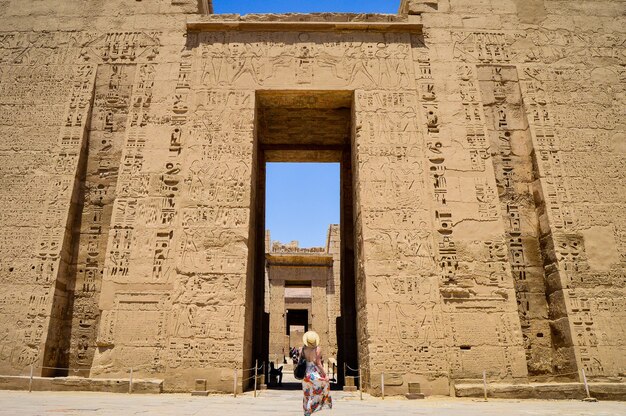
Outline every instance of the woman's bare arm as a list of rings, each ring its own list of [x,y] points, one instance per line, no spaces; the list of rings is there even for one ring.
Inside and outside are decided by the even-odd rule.
[[[326,379],[327,377],[323,367],[323,362],[322,351],[320,347],[316,347],[316,364],[318,368],[318,370],[321,376]]]

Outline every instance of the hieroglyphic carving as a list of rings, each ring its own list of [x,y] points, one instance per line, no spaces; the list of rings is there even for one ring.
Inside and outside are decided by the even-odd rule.
[[[470,169],[474,171],[485,171],[485,162],[490,158],[488,141],[485,132],[485,123],[476,71],[475,67],[468,65],[462,65],[457,68],[457,74],[459,78],[460,89],[459,92],[464,111],[465,118],[464,123],[466,130],[466,146],[469,153]],[[488,213],[488,218],[493,218],[498,215],[492,208]],[[506,119],[498,121],[500,123],[506,123]]]
[[[125,147],[121,162],[116,201],[112,218],[113,230],[109,241],[108,274],[115,282],[147,282],[155,288],[175,286],[172,296],[164,301],[163,312],[158,316],[153,313],[145,319],[157,319],[162,328],[155,336],[163,350],[146,361],[136,360],[148,371],[180,371],[219,366],[230,368],[240,366],[243,331],[244,276],[247,269],[246,241],[249,217],[253,119],[254,100],[252,93],[232,90],[210,90],[196,84],[193,70],[196,54],[184,49],[177,64],[173,88],[164,101],[154,108],[152,99],[158,67],[139,64],[131,103]],[[119,304],[112,310],[104,310],[103,317],[116,315],[106,322],[114,322],[99,329],[98,344],[114,346],[120,351],[149,338],[124,332],[123,325],[134,325],[135,314],[120,316],[121,310]],[[139,303],[145,303],[139,293],[131,292]],[[96,357],[95,372],[103,371]],[[152,149],[158,149],[160,156],[155,157]]]
[[[458,269],[458,258],[452,230],[453,224],[452,213],[448,205],[447,197],[448,191],[446,176],[446,163],[445,150],[450,144],[445,135],[441,135],[439,126],[441,122],[439,118],[439,111],[428,50],[414,47],[413,49],[418,88],[422,93],[421,111],[426,122],[426,155],[428,166],[428,170],[435,202],[434,219],[437,232],[436,239],[440,278],[443,285],[456,283],[456,273]]]
[[[182,126],[182,148],[191,150],[181,171],[180,189],[188,203],[181,213],[182,233],[177,246],[173,248],[173,255],[178,259],[176,268],[186,276],[179,274],[176,279],[181,286],[181,296],[173,299],[174,313],[170,320],[168,355],[171,368],[194,368],[212,365],[233,366],[238,362],[243,334],[243,282],[246,269],[246,252],[244,240],[249,218],[249,190],[245,185],[245,178],[250,175],[251,145],[249,139],[253,126],[249,119],[254,101],[248,92],[202,90],[196,96],[197,110],[193,113],[189,112],[187,123]],[[204,344],[220,350],[220,354],[201,349]],[[168,151],[176,153],[174,142],[180,140],[175,136]],[[195,346],[199,349],[192,355],[187,349]],[[184,76],[179,77],[179,85],[186,83]],[[197,308],[203,304],[208,304],[211,308]]]
[[[484,32],[456,32],[452,34],[454,46],[454,57],[463,61],[468,61],[476,63],[507,63],[511,61],[513,57],[510,48],[512,41],[508,35],[504,33]]]
[[[606,183],[606,175],[598,176],[598,164],[620,164],[621,155],[608,153],[601,161],[598,156],[603,155],[602,137],[612,137],[616,128],[614,111],[603,96],[592,98],[585,94],[575,97],[570,96],[583,79],[590,83],[596,69],[580,68],[540,68],[528,66],[524,71],[524,100],[537,153],[537,164],[547,211],[547,220],[552,232],[547,249],[554,251],[551,260],[556,270],[552,277],[552,285],[563,292],[561,296],[552,295],[551,299],[563,299],[560,304],[555,304],[554,309],[567,314],[571,339],[566,340],[575,350],[578,365],[592,375],[609,374],[612,370],[606,364],[615,362],[609,346],[611,335],[605,336],[603,343],[597,339],[598,324],[619,327],[622,323],[609,317],[600,320],[584,319],[581,315],[591,315],[586,304],[607,295],[598,290],[594,293],[582,293],[583,288],[597,288],[605,282],[621,286],[620,267],[617,262],[603,266],[605,273],[598,271],[592,272],[585,246],[598,244],[593,240],[585,241],[595,235],[589,229],[597,224],[614,228],[622,227],[619,216],[608,216],[601,220],[599,213],[609,211],[589,206],[598,207],[597,203],[614,205],[620,203],[618,187],[609,192],[594,193],[595,183]],[[597,136],[598,147],[585,152],[584,148],[589,129],[604,129]],[[577,98],[584,112],[562,105],[563,99]],[[617,75],[608,68],[599,70],[608,86]],[[565,369],[571,368],[572,362],[559,365]],[[614,90],[603,88],[606,94],[616,94]],[[563,138],[571,135],[574,142],[570,143]],[[583,144],[581,148],[575,147],[575,143]],[[608,234],[608,241],[616,241]],[[610,233],[610,228],[601,234]]]
[[[591,59],[605,59],[609,61],[618,61],[624,59],[624,45],[626,45],[626,38],[623,33],[616,32],[608,33],[597,33],[592,30],[573,30],[566,28],[558,28],[532,27],[517,35],[520,43],[519,54],[522,62],[538,62],[545,65],[553,63],[586,64]],[[570,70],[578,71],[577,67],[571,66]],[[596,90],[596,94],[601,94],[600,90]]]
[[[7,185],[2,196],[3,233],[0,237],[0,255],[6,267],[2,268],[3,293],[11,302],[1,302],[3,319],[0,323],[1,330],[15,332],[18,337],[0,345],[3,357],[2,366],[5,371],[14,371],[43,359],[48,365],[57,363],[64,353],[61,328],[67,316],[66,292],[60,288],[67,285],[66,267],[69,248],[65,246],[70,206],[75,188],[74,178],[78,171],[80,154],[83,148],[86,119],[90,108],[95,69],[91,66],[55,66],[41,67],[32,62],[25,62],[28,66],[4,66],[1,74],[7,105],[0,106],[1,122],[18,130],[13,131],[2,129],[0,135],[3,145],[0,153],[3,160],[2,183]],[[47,138],[39,144],[37,133],[30,137],[28,129],[14,136],[12,134],[30,124],[33,130],[47,128]],[[31,44],[21,45],[17,35],[12,43],[4,36],[3,46],[9,48],[29,48]],[[26,151],[30,156],[19,158],[6,152],[11,149]],[[29,158],[37,164],[24,169],[28,164]],[[48,325],[54,325],[55,330],[49,332]],[[15,105],[22,100],[26,105]]]
[[[481,227],[487,230],[496,226],[500,212],[497,201],[497,188],[489,166],[490,148],[485,128],[486,123],[476,67],[468,63],[456,67],[455,104],[459,106],[459,120],[439,120],[442,127],[436,130],[427,124],[428,132],[434,142],[426,147],[434,189],[435,213],[435,226],[439,234],[439,256],[442,273],[439,289],[443,302],[442,315],[447,339],[453,340],[446,350],[451,374],[477,375],[484,369],[493,377],[506,378],[522,377],[526,375],[519,333],[516,329],[517,320],[513,309],[511,283],[507,277],[506,244],[496,234],[484,241],[469,240],[463,229],[456,231],[457,224],[467,221],[480,221]],[[469,313],[480,316],[481,329],[490,332],[478,337],[480,343],[455,335],[463,331],[467,324],[462,316]],[[470,205],[471,210],[462,210],[456,185],[467,173],[459,175],[459,171],[471,173],[471,181],[465,182],[465,187],[470,185],[475,196]],[[464,140],[450,140],[450,136],[459,135],[464,134]],[[473,365],[479,359],[483,367],[479,369]],[[432,76],[431,71],[421,71]],[[459,158],[459,152],[465,155]]]
[[[517,71],[514,67],[492,66],[482,66],[478,68],[481,92],[488,101],[485,105],[485,112],[489,128],[488,135],[489,146],[493,155],[493,161],[499,196],[506,233],[506,243],[508,247],[510,268],[513,275],[520,322],[523,335],[528,369],[530,375],[551,373],[555,367],[552,361],[552,345],[549,325],[545,318],[548,314],[548,306],[546,302],[545,278],[542,258],[539,252],[540,243],[537,233],[538,226],[537,209],[529,187],[534,182],[531,154],[532,144],[528,128],[520,110],[521,104]]]
[[[617,345],[621,345],[624,341],[625,336],[624,313],[624,299],[620,290],[607,289],[600,292],[573,290],[568,291],[571,308],[570,314],[573,330],[574,345],[578,348],[582,366],[590,377],[612,374],[617,375],[624,364],[624,356],[619,353]]]
[[[25,2],[2,18],[5,26],[19,31],[0,33],[0,233],[1,281],[0,367],[16,372],[37,359],[47,334],[56,334],[56,318],[70,319],[64,308],[67,252],[75,248],[84,264],[76,288],[74,327],[86,314],[79,304],[98,289],[98,271],[102,271],[111,296],[104,300],[96,374],[112,374],[122,366],[141,368],[178,390],[195,369],[223,367],[222,381],[252,353],[243,345],[245,276],[250,250],[250,201],[254,193],[254,90],[356,90],[354,109],[370,107],[355,125],[354,137],[355,178],[355,229],[359,276],[359,357],[365,370],[398,365],[389,383],[402,382],[402,373],[445,373],[461,378],[478,376],[485,363],[494,379],[520,376],[515,301],[519,300],[523,329],[538,340],[573,333],[572,346],[589,377],[623,376],[623,289],[626,285],[626,236],[624,167],[625,41],[615,2],[559,2],[559,7],[541,7],[531,19],[512,3],[456,1],[452,8],[442,3],[434,16],[431,1],[424,10],[424,35],[400,33],[420,17],[367,15],[211,16],[195,23],[196,0],[133,3],[120,14],[115,3],[92,1],[64,16],[69,8]],[[515,80],[493,78],[485,88],[478,88],[474,65],[519,65],[525,111],[514,105],[520,92]],[[81,230],[70,230],[69,209],[82,162],[88,165]],[[93,115],[79,105],[91,99],[92,84],[75,91],[75,64],[100,64]],[[544,317],[531,281],[541,274],[545,265],[550,314]],[[563,349],[552,373],[576,372],[576,361]],[[137,71],[132,95],[113,75],[114,67],[122,78]],[[48,362],[58,362],[63,353],[54,337],[49,340]],[[87,159],[80,159],[85,129],[91,122]],[[234,28],[276,22],[260,33]],[[537,321],[553,323],[549,331],[527,331]],[[149,321],[151,327],[133,333],[134,319]],[[458,64],[469,64],[469,78],[454,75]],[[529,121],[532,146],[521,146],[528,137],[522,122]],[[68,229],[77,235],[77,246],[67,247]],[[126,137],[121,158],[115,148],[120,136]],[[157,302],[145,293],[168,293]],[[516,278],[517,300],[513,295],[511,268]],[[100,255],[108,237],[104,270]],[[426,46],[430,47],[426,57],[413,53]],[[323,22],[318,33],[307,22]],[[412,337],[419,345],[414,352],[408,342]],[[181,62],[194,68],[181,72]],[[186,34],[183,20],[192,19]]]
[[[51,219],[54,224],[65,224],[63,229],[48,227],[40,231],[38,254],[39,258],[45,261],[53,261],[60,260],[59,270],[64,272],[57,277],[66,284],[64,290],[54,290],[52,307],[50,313],[50,325],[56,327],[56,331],[49,331],[44,354],[44,365],[54,367],[61,365],[67,361],[69,338],[64,328],[68,325],[71,295],[67,280],[70,249],[62,245],[70,240],[66,236],[65,227],[72,227],[74,219],[69,216],[76,201],[72,200],[78,187],[75,183],[73,187],[68,186],[67,210],[60,210],[56,205],[59,201],[55,200],[48,208],[45,217]],[[75,177],[80,170],[80,165],[86,146],[85,142],[87,119],[92,105],[93,91],[96,75],[96,68],[91,65],[84,65],[74,69],[75,73],[70,98],[64,114],[65,123],[61,126],[58,143],[55,172],[61,177],[65,175]]]
[[[88,370],[91,366],[96,345],[97,324],[99,317],[98,303],[103,274],[107,242],[121,154],[128,124],[127,120],[131,105],[136,96],[132,95],[136,69],[135,65],[113,65],[100,67],[92,114],[89,136],[89,147],[81,224],[80,236],[75,244],[87,248],[79,251],[73,265],[74,283],[73,317],[69,331],[71,332],[69,366],[74,369]],[[87,376],[88,371],[77,373],[82,376]]]
[[[426,203],[426,170],[419,147],[422,142],[421,127],[418,123],[419,112],[430,111],[432,106],[423,107],[415,93],[388,90],[384,91],[358,91],[355,97],[357,108],[357,149],[360,217],[364,241],[361,249],[369,254],[359,262],[362,272],[367,274],[367,303],[374,308],[374,314],[369,316],[366,336],[370,337],[368,371],[372,374],[390,370],[398,373],[431,374],[434,378],[448,371],[445,362],[441,360],[443,349],[443,325],[440,320],[438,280],[433,274],[434,262],[429,213]],[[424,103],[431,103],[434,91],[432,80],[424,77],[424,87],[417,92],[425,96]],[[428,116],[428,130],[437,131],[439,125],[434,109]],[[402,351],[410,351],[412,361],[401,359]],[[426,66],[416,66],[415,71],[430,71]],[[391,257],[398,259],[391,263],[386,260]],[[376,384],[374,375],[370,383]]]
[[[23,73],[27,73],[44,75],[46,72],[50,75],[54,74],[52,79],[59,79],[65,76],[69,71],[56,71],[55,65],[74,65],[79,63],[79,45],[87,40],[84,33],[79,31],[41,31],[18,31],[0,32],[0,61],[5,69],[4,65],[16,65],[22,68]],[[15,91],[19,91],[19,82],[8,87]],[[45,68],[48,64],[52,67]],[[68,87],[65,83],[63,87]]]
[[[80,54],[82,59],[89,62],[95,60],[104,63],[118,64],[123,63],[150,62],[154,60],[159,53],[160,40],[161,32],[113,32],[102,34],[93,35],[93,38],[83,43]]]
[[[323,35],[319,33],[268,33],[258,34],[214,32],[195,34],[195,41],[201,46],[204,65],[201,78],[203,83],[208,86],[261,86],[266,87],[279,84],[287,80],[297,85],[313,86],[323,82],[345,87],[349,86],[368,89],[373,88],[386,88],[395,89],[408,86],[412,78],[411,67],[407,64],[410,52],[406,34],[365,34],[356,39],[348,34]],[[261,46],[259,37],[273,48],[268,49]]]
[[[565,190],[556,184],[562,181],[563,174],[561,164],[561,156],[558,138],[554,135],[555,128],[551,110],[545,99],[545,89],[534,69],[528,68],[525,71],[526,81],[521,83],[524,100],[525,110],[528,115],[528,120],[537,154],[536,161],[539,173],[544,189],[544,197],[546,202],[547,212],[551,225],[561,232],[572,228],[572,218],[566,203],[567,197]]]

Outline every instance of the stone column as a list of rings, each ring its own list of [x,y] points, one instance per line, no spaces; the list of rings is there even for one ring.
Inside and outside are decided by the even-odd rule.
[[[270,281],[270,301],[269,308],[270,312],[269,325],[270,330],[269,339],[269,360],[281,359],[286,352],[284,349],[284,341],[286,332],[285,315],[285,280],[272,278],[272,271],[270,267],[269,273]]]
[[[326,281],[324,273],[320,273],[321,276],[311,281],[312,291],[311,314],[311,329],[316,331],[320,337],[320,345],[324,351],[328,351],[329,345],[328,329],[329,325],[326,292]]]
[[[337,358],[338,341],[337,340],[337,329],[336,325],[337,317],[341,315],[341,302],[340,298],[341,288],[340,274],[341,268],[341,253],[340,244],[339,225],[334,224],[329,227],[327,247],[328,254],[333,255],[333,263],[332,267],[328,268],[326,285],[327,291],[328,330],[328,349],[325,354],[328,358],[333,357]]]

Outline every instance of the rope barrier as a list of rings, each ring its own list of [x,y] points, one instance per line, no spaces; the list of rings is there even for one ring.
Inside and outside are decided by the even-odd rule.
[[[242,369],[242,371],[252,371],[256,369],[258,371],[262,370],[264,368],[265,364],[266,363],[262,363],[261,366],[257,367],[254,366],[250,368]]]
[[[360,368],[355,369],[350,367],[349,365],[345,364],[346,368],[352,371],[357,371],[358,373],[359,369]]]

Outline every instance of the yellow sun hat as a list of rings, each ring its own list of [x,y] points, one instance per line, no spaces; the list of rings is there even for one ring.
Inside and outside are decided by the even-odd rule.
[[[314,331],[307,331],[303,336],[303,344],[308,347],[310,348],[314,348],[319,346],[320,342],[320,338],[318,334]]]

